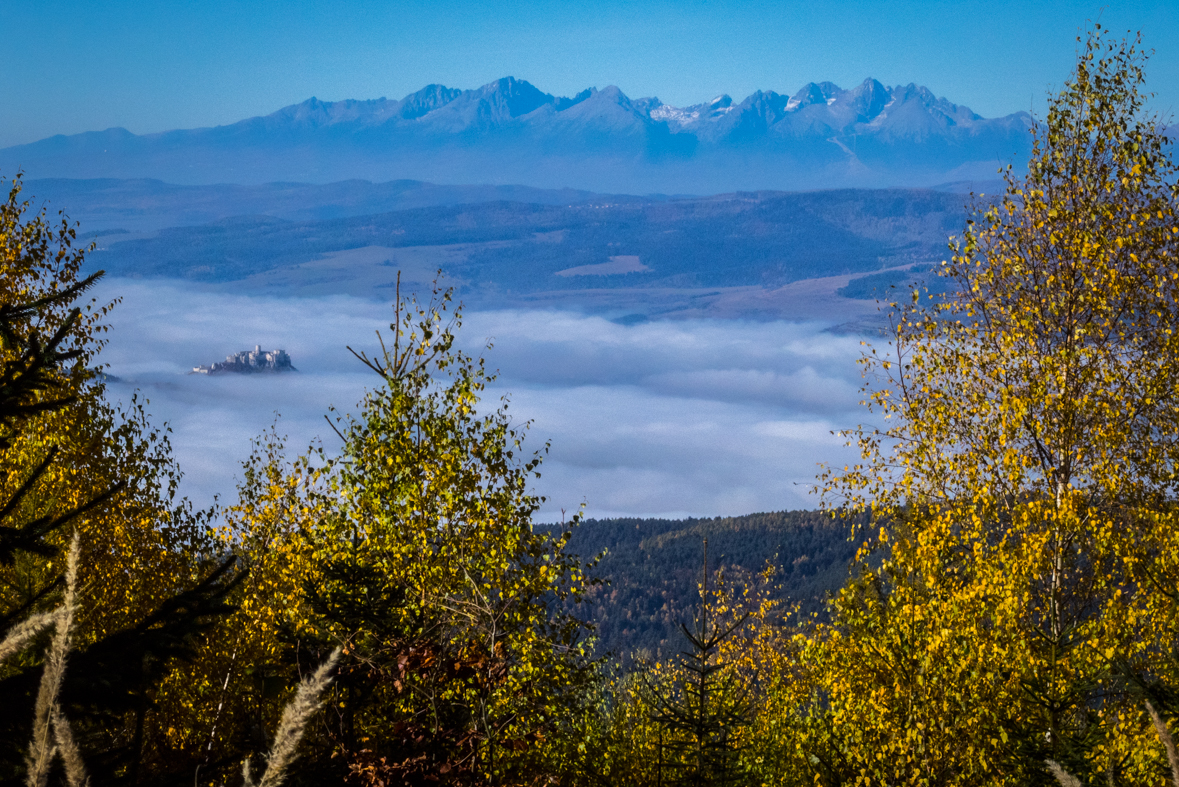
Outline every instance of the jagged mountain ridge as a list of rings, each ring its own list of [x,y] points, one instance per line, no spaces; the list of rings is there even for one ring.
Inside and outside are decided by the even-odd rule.
[[[704,139],[720,141],[754,127],[767,135],[801,136],[814,131],[843,135],[888,130],[896,137],[927,134],[934,128],[968,128],[988,122],[965,107],[935,96],[927,89],[913,84],[888,88],[871,78],[849,91],[828,82],[808,84],[789,97],[770,91],[757,91],[738,104],[726,94],[704,103],[682,108],[666,105],[657,98],[630,99],[616,87],[586,89],[570,99],[544,93],[526,81],[506,77],[476,90],[463,91],[432,84],[402,99],[349,100],[326,102],[313,98],[262,117],[201,131],[234,134],[262,129],[273,130],[344,128],[355,131],[393,125],[451,132],[482,131],[516,125],[540,126],[588,100],[586,107],[561,118],[583,122],[613,116],[630,118],[637,124],[667,124],[673,134],[693,134]],[[1017,113],[1010,118],[1026,119],[1026,113]]]
[[[570,98],[553,96],[522,80],[507,77],[469,91],[432,84],[403,98],[325,102],[314,98],[267,115],[223,126],[139,135],[120,129],[57,137],[0,150],[0,169],[22,168],[33,177],[151,177],[178,183],[259,183],[277,179],[322,182],[349,178],[382,179],[418,178],[447,183],[516,183],[543,188],[566,187],[636,193],[663,192],[702,193],[739,189],[914,185],[990,176],[1001,163],[1021,164],[1027,153],[1030,118],[1025,112],[988,120],[917,85],[887,87],[872,78],[847,91],[829,82],[807,84],[791,96],[761,90],[736,103],[727,94],[690,107],[672,107],[655,98],[630,99],[618,87],[585,90]]]

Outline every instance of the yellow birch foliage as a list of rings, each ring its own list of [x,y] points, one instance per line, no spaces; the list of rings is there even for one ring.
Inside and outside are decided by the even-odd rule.
[[[584,722],[579,710],[593,673],[584,638],[589,629],[562,608],[580,597],[586,582],[579,559],[564,552],[571,533],[534,529],[531,519],[541,501],[527,489],[542,456],[523,452],[523,429],[513,426],[503,407],[481,415],[479,399],[490,378],[479,361],[452,346],[461,315],[448,313],[450,292],[436,291],[430,303],[400,302],[390,346],[374,359],[361,357],[378,375],[378,386],[366,394],[355,415],[336,419],[345,444],[339,457],[314,449],[290,464],[283,461],[281,440],[263,440],[248,466],[239,503],[227,512],[226,542],[242,555],[250,574],[217,656],[233,707],[221,710],[221,746],[257,704],[246,671],[253,666],[289,658],[292,649],[326,641],[343,645],[346,659],[333,690],[332,731],[316,743],[338,754],[337,764],[366,746],[373,760],[397,765],[405,728],[439,740],[430,757],[453,745],[456,768],[491,783],[512,783],[526,773],[568,772],[582,755],[573,731]],[[362,687],[364,675],[388,677]]]
[[[163,731],[168,749],[203,763],[211,780],[226,776],[208,766],[247,752],[265,750],[267,742],[259,731],[277,725],[286,697],[296,686],[292,681],[284,694],[257,687],[256,673],[281,664],[289,644],[283,634],[305,635],[311,632],[302,590],[310,574],[310,545],[304,534],[319,521],[322,511],[314,507],[322,500],[317,493],[318,474],[303,457],[292,462],[285,459],[285,441],[272,429],[256,440],[244,466],[237,504],[222,511],[223,522],[208,533],[220,551],[235,553],[246,577],[231,599],[237,609],[218,624],[213,634],[200,643],[194,661],[185,671],[174,674],[161,689],[159,702],[172,709],[168,726]]]
[[[1046,779],[1049,757],[1083,780],[1162,785],[1166,762],[1136,689],[1176,679],[1175,506],[1179,449],[1179,218],[1176,214],[1176,171],[1161,120],[1143,113],[1143,54],[1139,42],[1113,41],[1098,27],[1080,46],[1076,70],[1037,128],[1027,178],[1006,174],[1007,192],[996,204],[982,203],[940,274],[953,292],[941,299],[914,290],[913,304],[899,310],[893,343],[872,349],[865,359],[869,407],[883,418],[886,428],[854,430],[864,462],[823,476],[827,506],[873,511],[876,553],[834,606],[835,620],[809,643],[815,717],[824,716],[831,734],[810,756],[830,753],[843,777],[860,784],[1013,784]]]
[[[60,549],[57,557],[20,552],[10,565],[0,566],[0,611],[10,614],[53,604],[52,585],[64,568],[65,545],[76,531],[81,548],[75,648],[81,649],[141,623],[165,600],[196,584],[208,573],[213,542],[208,536],[205,516],[176,495],[180,474],[172,458],[167,429],[151,425],[144,400],[135,394],[123,407],[109,403],[99,357],[107,327],[104,321],[118,302],[103,303],[93,299],[76,305],[82,310],[63,346],[79,353],[44,394],[47,400],[68,400],[66,405],[35,415],[1,452],[0,500],[9,501],[43,463],[49,463],[8,518],[21,524],[85,508],[46,539]],[[88,248],[76,246],[76,231],[63,216],[55,223],[21,199],[21,181],[16,178],[0,211],[0,302],[25,304],[68,289],[81,279]],[[150,718],[183,725],[192,716],[194,696],[177,697],[169,688],[186,669],[178,664],[172,676],[143,699],[151,705]],[[113,720],[103,732],[112,749],[138,740],[146,762],[167,745],[154,722],[140,738],[130,715],[123,726]],[[41,307],[32,329],[51,336],[75,304],[63,303]],[[8,673],[28,667],[27,655],[5,666]]]
[[[107,502],[75,518],[50,539],[63,549],[74,529],[81,535],[79,643],[84,646],[142,619],[163,597],[190,583],[197,570],[196,556],[208,545],[202,517],[175,496],[180,473],[172,460],[167,430],[150,425],[142,400],[135,396],[122,410],[108,403],[98,358],[107,326],[103,322],[115,304],[89,300],[66,343],[82,353],[62,374],[53,396],[75,399],[68,407],[38,415],[4,452],[0,496],[6,500],[55,449],[54,460],[15,516],[26,519],[66,512],[87,503],[121,482],[122,490]],[[20,178],[12,182],[6,203],[0,204],[0,299],[7,303],[26,302],[66,289],[78,280],[87,249],[74,246],[76,231],[63,216],[57,226],[20,199]],[[63,569],[56,561],[24,555],[12,566],[0,567],[0,608],[13,609],[32,601],[37,589]],[[41,311],[41,327],[59,325],[72,304],[56,304]]]

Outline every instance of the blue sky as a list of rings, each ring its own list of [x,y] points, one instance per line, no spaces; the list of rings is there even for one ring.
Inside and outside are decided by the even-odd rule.
[[[888,84],[917,82],[988,117],[1043,106],[1044,92],[1064,81],[1073,63],[1076,34],[1092,18],[1116,30],[1143,29],[1147,45],[1157,51],[1148,72],[1159,110],[1179,109],[1179,4],[1171,2],[833,2],[719,2],[715,0],[549,1],[452,0],[448,2],[218,2],[160,2],[144,0],[65,2],[44,1],[0,4],[5,59],[0,67],[0,147],[53,135],[122,126],[138,133],[233,122],[315,96],[324,99],[400,97],[433,81],[468,89],[508,74],[526,79],[547,92],[570,95],[587,86],[619,85],[631,97],[654,95],[679,106],[727,93],[739,99],[758,88],[790,93],[808,81],[830,80],[847,87],[870,75]]]

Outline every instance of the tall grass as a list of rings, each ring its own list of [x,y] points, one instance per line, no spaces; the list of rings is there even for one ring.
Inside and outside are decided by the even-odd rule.
[[[1061,787],[1082,787],[1080,780],[1064,769],[1059,763],[1054,760],[1048,759],[1045,762],[1053,776]]]
[[[286,778],[287,772],[296,755],[296,749],[311,718],[319,708],[321,696],[331,681],[331,674],[342,652],[337,647],[315,672],[301,682],[295,697],[285,708],[267,762],[267,768],[260,782],[256,784],[251,777],[249,759],[243,763],[243,778],[245,787],[279,787]]]
[[[0,663],[20,652],[41,632],[52,626],[56,629],[47,653],[34,711],[33,736],[26,759],[26,787],[47,787],[50,769],[56,757],[61,758],[69,787],[89,787],[89,778],[71,728],[60,706],[59,698],[72,641],[73,628],[77,610],[77,568],[80,549],[79,536],[75,533],[68,553],[63,603],[51,612],[34,614],[11,628],[0,643]],[[256,784],[251,776],[248,759],[243,765],[244,787],[280,787],[284,782],[308,723],[320,706],[321,696],[331,682],[331,674],[342,652],[337,648],[313,673],[301,682],[295,697],[284,709],[272,748],[267,758],[267,767],[260,782]]]
[[[26,784],[30,787],[46,787],[50,768],[55,754],[61,754],[70,787],[85,787],[88,783],[86,772],[67,721],[61,711],[58,700],[69,651],[76,606],[77,565],[79,552],[79,535],[75,533],[70,546],[65,577],[66,589],[62,605],[53,613],[57,627],[45,663],[34,712],[33,738],[26,761],[28,770]]]

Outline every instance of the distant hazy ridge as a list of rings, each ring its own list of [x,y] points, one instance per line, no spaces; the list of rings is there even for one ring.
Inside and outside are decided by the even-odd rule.
[[[737,190],[847,187],[926,186],[946,181],[993,177],[999,165],[1022,166],[1028,154],[1030,118],[1025,112],[988,120],[917,85],[886,87],[872,78],[847,91],[829,82],[808,84],[791,96],[761,90],[736,103],[726,95],[688,108],[671,107],[654,98],[630,99],[616,87],[588,89],[571,98],[554,97],[521,80],[507,77],[472,91],[431,85],[400,100],[309,101],[227,126],[137,135],[120,128],[52,138],[0,150],[0,172],[10,174],[21,168],[33,178],[155,178],[186,184],[298,181],[320,183],[356,178],[378,181],[412,178],[442,183],[490,183],[634,193],[713,193]]]
[[[342,213],[382,204],[412,204],[431,195],[440,202],[500,194],[532,200],[445,204],[321,220],[287,220],[271,215],[236,215],[203,224],[143,232],[95,231],[100,247],[89,259],[115,276],[186,279],[278,296],[348,294],[389,299],[399,270],[405,282],[427,283],[440,268],[467,303],[480,308],[577,302],[594,310],[658,314],[682,309],[716,295],[743,298],[804,280],[865,274],[944,259],[946,238],[963,227],[966,195],[926,190],[850,190],[803,193],[761,192],[688,199],[655,199],[514,188],[470,188],[358,183],[314,187],[284,184],[256,187],[179,187],[144,181],[32,181],[27,191],[39,198],[48,195],[81,219],[84,233],[93,214],[108,227],[123,218],[131,229],[167,216],[205,218],[215,209],[255,209],[296,216]],[[788,305],[778,299],[768,306],[778,316],[791,317]],[[887,281],[905,280],[901,271]]]

